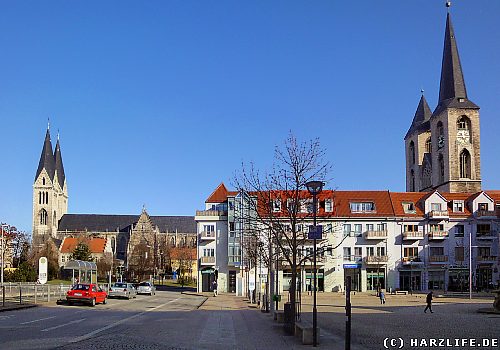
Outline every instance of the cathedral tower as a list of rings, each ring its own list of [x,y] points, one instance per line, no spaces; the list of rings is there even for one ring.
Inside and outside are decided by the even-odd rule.
[[[55,150],[53,153],[49,127],[46,134],[39,163],[37,170],[33,187],[33,240],[37,241],[48,236],[55,237],[57,232],[58,222],[62,216],[67,212],[68,193],[59,140],[58,138]]]
[[[406,163],[406,191],[425,191],[438,190],[444,192],[481,192],[479,107],[468,99],[467,93],[450,14],[447,15],[442,64],[438,106],[430,116],[430,110],[423,95],[411,126],[405,137]]]

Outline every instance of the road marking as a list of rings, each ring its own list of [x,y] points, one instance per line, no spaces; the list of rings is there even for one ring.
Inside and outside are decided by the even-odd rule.
[[[57,317],[55,316],[50,316],[52,317],[48,317],[35,320],[24,322],[19,324],[22,325],[23,325],[37,322],[50,319]]]
[[[88,339],[104,331],[119,325],[137,317],[141,316],[147,313],[155,310],[165,306],[182,298],[177,298],[153,308],[144,311],[113,323],[93,331],[85,335],[78,337],[75,338],[70,341],[70,343],[74,343],[83,341]]]
[[[52,327],[41,330],[43,332],[45,332],[60,328],[67,326],[72,324],[79,323],[85,320],[85,318],[77,320],[75,320],[67,323]]]

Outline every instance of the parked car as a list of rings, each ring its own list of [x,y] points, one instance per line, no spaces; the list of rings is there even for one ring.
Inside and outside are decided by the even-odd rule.
[[[155,287],[152,283],[148,282],[140,282],[137,288],[137,294],[148,294],[152,296],[155,295],[155,291],[156,291]]]
[[[109,298],[116,297],[121,297],[129,299],[132,298],[136,298],[137,292],[133,285],[131,283],[121,282],[116,282],[110,287],[109,294]]]
[[[95,284],[76,283],[78,284],[73,285],[71,289],[67,292],[66,299],[70,305],[75,302],[80,302],[87,303],[92,306],[94,306],[98,303],[107,304],[107,293]]]

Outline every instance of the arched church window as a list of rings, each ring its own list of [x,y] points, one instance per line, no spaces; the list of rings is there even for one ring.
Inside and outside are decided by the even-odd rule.
[[[45,185],[45,179],[46,178],[42,177],[42,184]]]
[[[410,192],[414,192],[415,190],[415,177],[414,170],[411,170],[410,181]]]
[[[42,192],[39,192],[39,204],[42,204]]]
[[[460,153],[460,178],[470,178],[471,174],[471,163],[470,156],[469,152],[465,149]]]
[[[115,237],[111,237],[111,248],[113,253],[115,253],[116,250],[114,249],[116,248],[115,245],[116,247]]]
[[[411,164],[415,164],[415,150],[414,143],[415,142],[411,141],[409,147],[409,155]]]
[[[438,149],[442,148],[444,145],[444,131],[443,124],[440,120],[437,125],[438,145]]]
[[[431,137],[428,137],[425,143],[426,154],[427,153],[432,153],[432,148]]]
[[[173,237],[171,237],[171,246],[174,247],[175,247],[175,238]]]
[[[438,162],[439,164],[439,182],[442,183],[444,182],[444,159],[442,154],[439,154]]]
[[[56,215],[56,211],[54,211],[53,214],[53,220],[52,225],[55,226],[56,226],[57,221],[56,220],[57,216]]]
[[[48,215],[46,210],[44,209],[43,208],[40,212],[39,217],[41,226],[42,225],[47,225],[47,221]]]
[[[196,240],[197,239],[193,238],[191,240],[191,245],[192,247],[196,247]]]
[[[470,122],[468,118],[464,115],[465,116],[461,116],[457,121],[457,128],[460,130],[468,130],[470,129],[469,124]]]

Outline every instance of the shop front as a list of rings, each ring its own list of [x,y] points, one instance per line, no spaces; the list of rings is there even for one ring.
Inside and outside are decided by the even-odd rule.
[[[314,283],[314,278],[313,269],[305,269],[306,275],[305,280],[306,284],[305,289],[306,287],[306,291],[313,291]],[[323,292],[324,290],[324,269],[318,269],[317,272],[316,277],[316,281],[317,291],[319,291]]]
[[[448,291],[459,292],[467,292],[469,289],[469,271],[468,267],[450,267],[448,274]]]
[[[201,276],[202,284],[202,292],[209,292],[213,291],[213,282],[215,279],[215,269],[210,267],[201,270],[201,272],[202,278]]]
[[[445,290],[445,270],[440,269],[442,270],[429,270],[428,275],[428,289],[431,290]]]
[[[420,291],[423,289],[422,282],[422,269],[417,269],[405,270],[399,270],[399,286],[400,290],[411,291]]]
[[[476,286],[478,291],[493,289],[493,270],[491,265],[479,265],[477,269],[476,276],[477,280],[476,281]]]
[[[356,291],[361,292],[362,290],[361,277],[361,264],[357,264],[355,263],[353,264],[343,264],[344,272],[344,281],[348,281],[347,280],[347,276],[351,276],[351,291]],[[345,282],[344,283],[344,291],[345,289]]]
[[[378,290],[379,288],[384,289],[386,288],[386,280],[385,269],[383,268],[368,268],[366,269],[367,275],[367,290]]]

